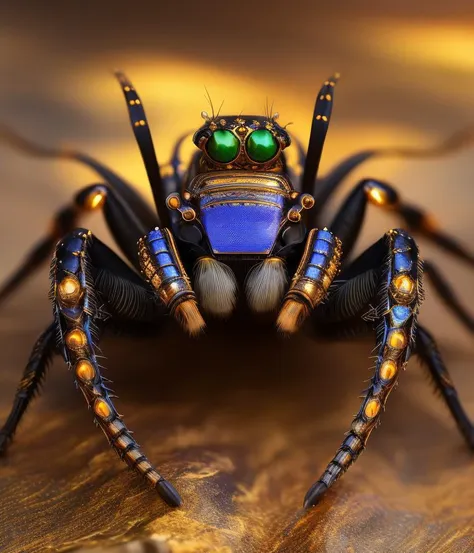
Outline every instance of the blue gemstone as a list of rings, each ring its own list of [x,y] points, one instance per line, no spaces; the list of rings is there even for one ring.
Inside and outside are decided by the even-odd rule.
[[[393,326],[399,327],[405,324],[411,315],[412,313],[408,307],[404,306],[397,305],[392,308],[391,312],[392,322]]]
[[[396,273],[401,272],[407,272],[411,271],[412,265],[412,260],[410,254],[406,253],[399,252],[394,254],[394,269]]]
[[[398,234],[396,234],[394,240],[393,244],[393,248],[396,250],[405,251],[409,251],[411,248],[411,244],[409,240],[406,236]]]

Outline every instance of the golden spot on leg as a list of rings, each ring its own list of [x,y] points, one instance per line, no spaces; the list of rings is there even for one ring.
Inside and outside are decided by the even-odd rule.
[[[379,373],[381,378],[385,380],[390,380],[394,377],[397,372],[397,367],[396,363],[392,360],[386,360],[381,365]]]
[[[69,331],[65,338],[65,340],[67,347],[73,350],[79,350],[85,347],[87,343],[87,336],[82,330],[78,329],[74,329]]]
[[[82,294],[82,290],[81,285],[79,281],[74,275],[69,275],[64,277],[62,281],[58,285],[57,289],[59,298],[62,303],[68,305],[73,305],[77,303],[80,298]]]
[[[96,374],[95,369],[91,362],[85,359],[80,359],[76,365],[76,370],[75,368],[76,375],[80,380],[85,381],[90,381],[94,379]]]
[[[106,418],[110,416],[112,412],[110,405],[104,399],[100,398],[99,398],[95,401],[94,406],[94,411],[98,416],[102,418]]]
[[[406,337],[404,333],[400,330],[394,330],[390,332],[388,339],[388,344],[391,348],[398,349],[403,349],[406,345]]]
[[[380,409],[380,403],[379,401],[375,399],[370,399],[372,400],[369,400],[365,407],[364,412],[366,416],[366,417],[371,418],[375,417],[378,413]]]

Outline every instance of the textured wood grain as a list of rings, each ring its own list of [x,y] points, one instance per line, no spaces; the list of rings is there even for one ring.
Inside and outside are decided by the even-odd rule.
[[[238,318],[226,324],[212,325],[205,337],[192,342],[172,326],[164,336],[148,339],[108,337],[103,344],[107,373],[120,397],[116,404],[152,461],[176,484],[186,502],[181,510],[170,510],[116,458],[97,429],[61,360],[51,368],[42,397],[31,407],[8,457],[0,461],[0,552],[5,553],[40,553],[94,548],[94,553],[113,547],[112,553],[295,553],[461,553],[474,551],[474,462],[440,400],[436,399],[416,362],[410,362],[365,453],[319,507],[303,517],[299,511],[304,493],[332,457],[360,404],[357,397],[369,375],[371,341],[334,345],[318,344],[301,335],[288,341],[277,338],[271,325],[250,325]],[[131,75],[145,102],[161,160],[166,159],[173,140],[184,130],[198,126],[205,83],[218,103],[225,96],[228,111],[260,110],[268,94],[285,121],[296,122],[290,129],[304,139],[309,128],[314,94],[322,79],[336,70],[343,72],[322,169],[346,153],[376,145],[429,145],[473,119],[472,1],[430,2],[431,21],[411,2],[361,2],[352,14],[353,3],[297,5],[253,3],[251,13],[239,9],[224,24],[221,3],[168,3],[144,2],[142,16],[136,6],[96,2],[91,12],[83,3],[35,3],[2,13],[0,119],[49,144],[74,144],[108,162],[147,192],[145,173],[131,136],[121,94],[108,72],[119,65]],[[70,164],[28,160],[0,147],[0,280],[19,260],[23,251],[47,225],[49,212],[68,200],[74,191],[96,180],[90,172]],[[449,231],[474,244],[472,150],[439,161],[379,161],[368,164],[343,188],[345,194],[358,177],[371,175],[391,181],[407,199],[430,208]],[[0,310],[0,418],[6,417],[14,390],[33,342],[50,317],[46,268]],[[438,336],[468,412],[474,417],[473,340],[434,299],[429,285],[421,319]],[[440,263],[469,305],[474,305],[474,289],[469,271],[422,241],[421,254]],[[398,221],[372,209],[358,249],[374,241]],[[84,221],[106,242],[110,237],[98,217]]]

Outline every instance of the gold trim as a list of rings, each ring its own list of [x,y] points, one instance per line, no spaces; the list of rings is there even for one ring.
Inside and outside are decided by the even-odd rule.
[[[257,187],[265,187],[273,191],[279,190],[289,196],[294,191],[290,184],[285,177],[279,174],[264,172],[242,171],[223,171],[218,172],[212,172],[202,173],[195,176],[189,185],[188,190],[193,194],[201,194],[213,188],[226,186],[235,187],[240,185],[244,188]]]
[[[273,202],[260,200],[254,200],[242,199],[240,200],[218,200],[212,201],[201,207],[201,211],[203,211],[209,207],[216,205],[225,204],[243,204],[258,205],[262,205],[279,208],[281,211],[282,207],[278,204]]]

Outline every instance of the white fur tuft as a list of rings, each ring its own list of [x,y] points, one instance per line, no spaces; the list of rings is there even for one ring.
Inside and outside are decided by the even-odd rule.
[[[226,265],[210,257],[203,257],[198,260],[194,268],[195,282],[196,292],[198,296],[200,304],[208,312],[220,317],[226,317],[230,315],[235,307],[237,296],[237,282],[233,271]]]
[[[284,261],[280,258],[270,257],[254,267],[247,276],[246,285],[246,292],[248,303],[252,310],[256,312],[266,312],[274,310],[279,306],[287,284],[287,275]]]

